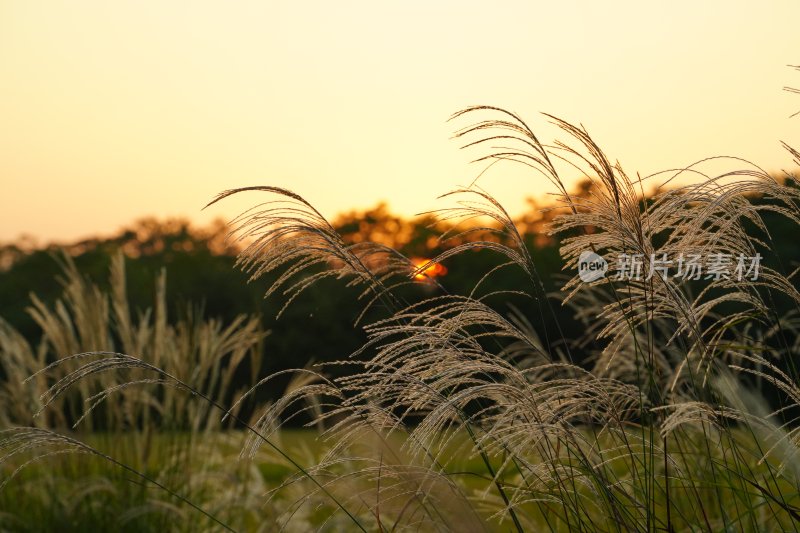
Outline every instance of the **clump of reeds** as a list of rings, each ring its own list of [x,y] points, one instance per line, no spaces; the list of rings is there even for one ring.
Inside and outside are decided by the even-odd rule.
[[[57,257],[63,269],[63,295],[50,306],[34,295],[29,311],[42,331],[40,343],[34,346],[10,325],[0,320],[0,411],[0,463],[4,463],[0,497],[0,529],[21,527],[29,514],[41,528],[62,527],[65,520],[80,527],[118,527],[140,529],[148,524],[159,531],[168,523],[212,524],[212,515],[227,516],[255,477],[245,468],[225,463],[232,453],[219,449],[240,446],[219,433],[226,427],[207,402],[193,401],[194,394],[223,399],[238,396],[242,391],[232,390],[233,376],[246,362],[257,375],[264,333],[258,316],[239,316],[227,325],[218,319],[204,319],[191,304],[179,320],[167,320],[166,276],[163,270],[155,281],[153,306],[134,315],[127,299],[125,261],[120,253],[112,259],[108,291],[101,288],[82,276],[69,254]],[[47,471],[35,471],[27,478],[21,468],[37,457],[54,457]],[[206,516],[191,509],[192,501],[209,502],[211,493],[217,494]],[[240,487],[223,489],[223,474],[244,481]],[[127,467],[112,471],[97,464],[98,459]],[[237,510],[243,515],[262,504],[251,501]],[[138,355],[134,357],[99,350],[118,350]],[[72,461],[67,455],[76,453],[83,456]],[[157,492],[147,487],[153,484],[163,488]],[[131,483],[131,474],[141,478]],[[91,372],[91,380],[80,379]],[[35,428],[14,427],[35,424]],[[154,473],[153,463],[162,469]],[[184,507],[174,505],[184,499]],[[169,379],[176,374],[183,380]]]

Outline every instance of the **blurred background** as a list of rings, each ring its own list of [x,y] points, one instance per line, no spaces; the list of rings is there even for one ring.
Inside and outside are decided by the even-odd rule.
[[[242,313],[258,315],[269,334],[263,344],[263,372],[346,357],[364,341],[361,331],[351,327],[363,307],[356,292],[332,281],[314,286],[276,319],[284,298],[262,299],[272,279],[251,282],[233,266],[236,246],[225,238],[227,221],[258,200],[246,194],[201,210],[220,190],[266,183],[291,189],[307,199],[342,232],[347,242],[378,240],[421,262],[446,248],[435,239],[444,228],[414,214],[444,206],[435,197],[476,179],[508,209],[532,250],[549,292],[557,288],[561,271],[557,244],[540,232],[553,211],[542,212],[554,190],[545,179],[521,165],[499,164],[486,174],[451,136],[469,122],[447,120],[452,113],[474,104],[497,105],[518,113],[547,143],[558,135],[541,111],[584,125],[613,161],[618,160],[630,174],[645,176],[720,154],[744,158],[777,175],[793,166],[779,141],[797,142],[796,97],[783,89],[798,84],[796,34],[800,5],[786,0],[767,8],[746,2],[600,3],[505,2],[490,9],[480,2],[301,4],[270,2],[81,2],[0,2],[0,177],[0,315],[35,347],[43,334],[31,311],[32,295],[55,309],[65,293],[63,257],[71,257],[86,282],[108,291],[111,258],[120,251],[127,257],[127,287],[132,313],[148,310],[161,270],[165,271],[168,321],[184,320],[188,308],[198,316],[229,322]],[[459,256],[432,274],[449,293],[464,294],[500,259],[477,251],[466,260]],[[519,274],[505,273],[484,286],[485,293],[520,286]],[[566,169],[567,185],[580,191],[583,175]],[[523,314],[536,313],[528,301],[519,302]]]
[[[295,190],[331,219],[344,210],[373,208],[380,200],[404,217],[439,206],[434,198],[458,185],[468,185],[480,171],[449,137],[465,123],[446,121],[451,114],[469,105],[495,105],[518,113],[547,143],[554,137],[541,111],[584,125],[613,160],[618,159],[631,174],[647,175],[714,155],[736,155],[776,172],[789,164],[778,140],[795,141],[797,100],[782,87],[794,85],[798,75],[785,65],[798,63],[796,31],[800,5],[792,0],[773,2],[768,8],[748,2],[544,2],[508,1],[492,7],[470,1],[381,3],[365,2],[297,4],[284,2],[97,2],[0,2],[0,180],[0,241],[9,242],[26,235],[40,244],[111,235],[143,216],[187,218],[203,225],[218,217],[229,218],[250,205],[231,201],[204,212],[200,210],[219,190],[266,183]],[[553,188],[538,175],[509,164],[480,181],[515,216],[527,210],[526,197],[546,198]]]

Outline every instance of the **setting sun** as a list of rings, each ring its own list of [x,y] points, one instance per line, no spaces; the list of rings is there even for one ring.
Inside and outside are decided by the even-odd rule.
[[[429,259],[423,258],[412,258],[411,261],[417,269],[414,279],[417,280],[424,280],[436,277],[444,276],[447,272],[447,268],[439,263],[433,262]]]

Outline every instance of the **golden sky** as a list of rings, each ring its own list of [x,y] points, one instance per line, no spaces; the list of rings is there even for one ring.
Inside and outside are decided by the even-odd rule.
[[[261,198],[252,197],[199,211],[216,192],[232,187],[265,184],[287,187],[306,197],[326,215],[387,200],[393,210],[408,215],[440,206],[434,197],[471,181],[480,170],[449,136],[459,124],[445,122],[451,113],[472,104],[494,104],[517,112],[551,138],[542,110],[584,125],[612,159],[618,159],[632,175],[683,166],[706,156],[723,154],[744,157],[772,171],[792,168],[778,141],[800,144],[800,117],[788,119],[800,106],[800,98],[781,90],[786,85],[800,86],[800,74],[785,65],[800,63],[800,2],[621,2],[521,2],[415,1],[312,2],[0,1],[0,242],[27,233],[47,242],[110,233],[141,215],[188,216],[201,222],[217,216],[229,217]],[[513,213],[522,210],[525,196],[541,196],[552,190],[540,177],[505,167],[480,179]]]

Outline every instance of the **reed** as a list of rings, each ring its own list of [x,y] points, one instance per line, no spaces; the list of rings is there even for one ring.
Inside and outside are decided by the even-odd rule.
[[[35,300],[34,312],[54,353],[79,355],[61,358],[40,371],[47,359],[3,326],[0,345],[17,377],[39,370],[28,381],[40,394],[8,388],[6,394],[37,398],[6,417],[19,424],[35,411],[54,413],[46,424],[59,423],[58,412],[79,416],[70,393],[94,407],[116,401],[104,412],[108,424],[122,424],[123,414],[154,402],[195,434],[233,421],[247,432],[241,458],[252,459],[264,450],[295,470],[269,491],[269,501],[281,502],[284,512],[267,523],[330,530],[542,530],[640,531],[797,529],[800,518],[797,416],[800,394],[796,363],[800,298],[794,272],[766,259],[772,251],[765,212],[800,225],[800,191],[792,175],[780,180],[740,159],[726,161],[736,170],[720,174],[705,173],[706,161],[670,173],[634,179],[606,156],[585,129],[546,114],[563,138],[546,145],[520,117],[500,108],[480,106],[455,113],[453,121],[469,121],[455,136],[483,162],[516,161],[552,182],[561,209],[548,231],[560,240],[567,280],[557,301],[546,293],[535,262],[510,216],[493,197],[475,184],[445,196],[453,204],[437,214],[455,228],[442,237],[460,242],[433,260],[440,263],[469,250],[489,249],[506,260],[485,276],[501,276],[508,267],[522,270],[527,283],[505,294],[448,294],[443,289],[412,304],[403,299],[407,285],[431,286],[417,279],[427,268],[378,243],[347,244],[317,210],[296,193],[275,187],[251,187],[222,192],[211,204],[237,194],[259,195],[256,206],[233,221],[232,237],[246,243],[237,263],[254,278],[276,274],[269,296],[284,296],[287,306],[315,282],[332,276],[360,288],[365,311],[359,323],[369,337],[365,347],[341,361],[298,370],[284,397],[243,421],[237,409],[276,376],[261,379],[229,405],[223,402],[232,367],[220,365],[220,354],[234,354],[231,365],[242,360],[263,334],[245,318],[227,327],[204,325],[216,350],[192,352],[181,340],[184,328],[168,329],[157,306],[151,327],[146,316],[136,327],[125,313],[124,291],[113,292],[110,306],[100,292],[76,281],[66,286],[66,300],[52,312]],[[689,281],[661,274],[662,258],[718,257],[736,260],[764,256],[757,276],[708,275]],[[0,464],[19,454],[86,450],[43,429],[10,429],[0,435]],[[280,427],[301,413],[310,416],[326,452],[310,461],[280,444]],[[586,282],[576,272],[583,253],[605,257],[610,273],[626,272],[631,257],[639,258],[642,277],[610,275]],[[560,327],[543,331],[555,305],[571,305],[586,335],[566,339]],[[502,298],[533,298],[540,314],[526,318],[490,302]],[[571,194],[562,177],[565,169],[576,169],[592,182],[584,195]],[[695,178],[687,185],[659,189],[646,198],[645,187],[689,173]],[[389,313],[388,318],[368,321],[373,305]],[[327,371],[334,364],[357,369],[345,376]],[[164,396],[153,396],[152,385],[164,386]],[[109,316],[114,316],[115,334],[108,334]],[[121,277],[121,258],[111,276]]]

